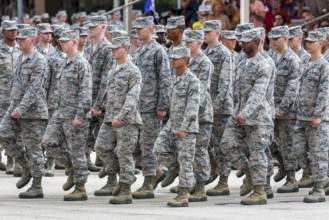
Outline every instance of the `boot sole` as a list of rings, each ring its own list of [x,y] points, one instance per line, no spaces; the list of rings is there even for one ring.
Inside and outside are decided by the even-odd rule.
[[[132,204],[132,200],[120,201],[114,200],[110,200],[109,203],[112,204]]]
[[[6,171],[6,174],[9,175],[13,175],[13,172],[11,171]]]
[[[164,188],[170,185],[174,182],[177,177],[177,175],[174,179],[167,183],[163,184],[163,182],[161,182],[161,187]]]
[[[174,207],[187,207],[190,205],[188,203],[176,204],[171,203],[167,203],[167,206]]]
[[[101,168],[97,169],[92,168],[88,168],[88,171],[93,172],[100,172]]]
[[[65,198],[65,196],[63,200],[66,201],[85,201],[89,198],[87,196],[83,196],[79,198]]]
[[[207,201],[207,197],[202,197],[204,198],[197,198],[199,199],[195,198],[189,198],[189,202],[203,202]]]
[[[329,191],[324,193],[326,194],[324,195],[329,196]]]
[[[214,176],[212,176],[207,180],[209,181],[206,181],[205,185],[208,185],[213,182],[217,179],[218,175]]]
[[[166,177],[168,173],[168,171],[164,170],[163,169],[163,174],[161,176],[155,183],[153,186],[153,190],[155,190],[160,182],[162,182]]]
[[[23,175],[21,174],[15,174],[14,172],[13,176],[16,177],[21,177]]]
[[[135,199],[151,199],[155,198],[154,194],[149,194],[151,195],[144,196],[140,196],[132,195],[132,198]]]
[[[97,196],[112,196],[112,192],[107,193],[103,192],[94,192],[94,195]]]
[[[27,181],[21,185],[18,186],[16,182],[16,186],[19,190],[20,189],[26,186],[30,181],[32,177],[30,176],[31,177],[27,180],[29,181]]]
[[[298,185],[299,188],[312,188],[313,187],[313,183],[306,185]]]
[[[267,201],[263,201],[255,203],[249,203],[241,201],[240,204],[245,205],[263,205],[267,204]]]
[[[52,174],[47,174],[46,172],[45,177],[54,177],[56,175]]]
[[[22,199],[35,199],[44,198],[44,195],[42,194],[38,195],[32,197],[32,196],[19,195],[19,198]]]
[[[296,189],[288,190],[290,191],[280,190],[278,188],[277,193],[292,193],[299,192],[299,188],[294,188]]]
[[[274,194],[272,192],[271,194],[267,194],[267,199],[271,199],[274,198]]]
[[[216,193],[218,192],[214,193],[216,192],[206,192],[206,195],[209,196],[225,196],[230,195],[230,191],[226,191],[228,192]]]
[[[279,182],[287,176],[285,175],[283,176],[282,176],[279,178],[273,178],[275,182]]]
[[[75,184],[74,184],[70,185],[70,186],[65,188],[64,186],[63,189],[65,191],[67,191],[74,187]]]
[[[324,202],[327,200],[325,198],[321,198],[315,201],[316,200],[312,200],[306,199],[304,198],[303,202],[306,203],[313,203]]]

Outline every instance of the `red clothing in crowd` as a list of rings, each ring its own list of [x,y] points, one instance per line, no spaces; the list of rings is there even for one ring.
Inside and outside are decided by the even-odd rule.
[[[272,10],[268,11],[267,11],[265,15],[264,23],[267,34],[270,31],[273,26],[274,20],[274,15]],[[290,23],[290,18],[288,14],[284,9],[280,9],[280,11],[285,17],[287,21],[287,23]]]

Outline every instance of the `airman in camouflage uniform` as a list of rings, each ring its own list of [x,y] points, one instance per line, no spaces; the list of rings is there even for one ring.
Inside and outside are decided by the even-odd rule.
[[[137,143],[138,137],[138,131],[142,124],[142,119],[139,110],[139,99],[141,88],[142,78],[140,70],[128,59],[128,51],[130,44],[129,37],[120,37],[118,38],[113,38],[111,46],[113,57],[116,61],[115,68],[109,73],[106,98],[107,100],[105,117],[95,144],[95,150],[104,163],[106,172],[109,173],[109,177],[108,188],[113,190],[116,185],[116,174],[119,173],[119,186],[120,190],[109,202],[113,204],[128,204],[132,203],[132,196],[130,188],[134,181],[134,162],[132,154]]]
[[[118,30],[118,26],[117,25],[113,25],[113,24],[111,25],[107,25],[106,29],[105,34],[106,39],[111,42],[113,38],[112,33],[110,32]]]
[[[55,49],[50,43],[52,39],[51,36],[53,32],[49,23],[41,23],[37,25],[38,37],[39,40],[37,45],[36,46],[37,51],[42,54],[48,59],[48,57],[52,55],[54,53]]]
[[[242,36],[242,33],[245,31],[250,30],[254,28],[254,24],[252,23],[244,23],[242,24],[238,24],[235,29],[235,34],[238,40],[239,41]],[[235,60],[235,66],[238,63],[240,58],[244,57],[244,54],[242,50],[241,50]],[[241,46],[241,42],[239,42],[240,47]]]
[[[305,39],[307,51],[311,54],[311,58],[309,62],[302,65],[302,73],[299,90],[297,98],[297,122],[294,129],[293,150],[296,154],[300,165],[305,172],[312,173],[313,184],[313,188],[308,196],[304,197],[304,203],[325,202],[325,194],[323,188],[329,186],[329,181],[327,176],[328,162],[329,121],[329,117],[327,109],[329,104],[329,64],[320,53],[321,53],[322,41],[326,40],[324,33],[317,31],[310,31],[307,38]]]
[[[49,23],[41,23],[37,25],[38,37],[38,43],[35,48],[38,52],[42,54],[47,59],[49,68],[48,70],[51,70],[50,66],[52,65],[50,58],[51,57],[56,56],[55,51],[56,50],[54,46],[50,44],[52,37],[53,32]],[[49,156],[46,151],[45,155],[47,159],[47,169],[45,173],[46,178],[47,177],[53,177],[54,175],[55,163],[54,159],[49,157]],[[51,118],[53,112],[50,112],[52,114],[49,114],[49,118]],[[47,77],[51,75],[48,72]],[[48,110],[49,111],[49,107]]]
[[[131,56],[133,60],[137,58],[136,56],[138,53],[138,52],[142,45],[142,41],[139,40],[138,37],[137,33],[135,29],[132,29],[130,32],[130,44],[131,44],[130,48],[129,53]]]
[[[276,148],[272,145],[277,145],[282,156],[283,164],[285,172],[287,175],[286,182],[283,186],[278,188],[278,193],[298,192],[298,184],[295,178],[295,171],[297,168],[297,161],[292,148],[293,128],[296,122],[296,111],[293,107],[296,99],[298,86],[300,77],[300,66],[301,62],[299,58],[288,46],[289,31],[287,26],[273,27],[269,36],[271,42],[276,52],[272,54],[272,58],[276,65],[277,70],[276,75],[274,92],[275,108],[275,127],[274,132],[275,140],[272,144],[271,148]],[[285,176],[280,174],[280,168],[278,173],[274,178],[275,181],[279,181]],[[272,149],[273,152],[276,152]]]
[[[173,49],[176,47],[181,47],[185,46],[185,42],[183,40],[183,35],[185,27],[185,17],[183,16],[178,16],[176,17],[171,17],[167,19],[167,24],[165,27],[167,31],[167,35],[168,39],[172,41],[172,43],[167,52],[169,57],[173,54]],[[170,64],[171,62],[171,57],[170,59]],[[172,74],[175,74],[173,71]]]
[[[194,179],[193,170],[193,164],[196,141],[196,137],[199,131],[199,119],[200,97],[200,81],[187,67],[190,55],[190,50],[184,47],[174,48],[171,58],[173,59],[172,65],[176,70],[177,75],[176,75],[173,88],[171,95],[170,108],[170,115],[168,121],[160,133],[156,141],[154,150],[160,164],[169,167],[179,167],[179,191],[177,197],[173,200],[168,202],[168,206],[180,207],[184,206],[188,206],[188,190],[193,184]]]
[[[110,46],[111,43],[104,37],[104,34],[106,27],[107,18],[104,16],[93,16],[89,18],[87,25],[89,29],[89,37],[91,41],[90,45],[87,47],[84,55],[88,61],[92,69],[92,81],[93,85],[92,100],[92,105],[90,125],[89,129],[88,140],[86,146],[86,153],[88,161],[88,169],[93,172],[100,171],[99,167],[96,167],[90,160],[90,153],[93,151],[96,138],[104,116],[104,112],[103,105],[102,94],[105,87],[106,89],[106,79],[109,72],[112,66],[112,58]],[[96,109],[97,114],[94,113]]]
[[[200,98],[199,121],[199,132],[196,138],[196,143],[194,165],[194,173],[196,182],[195,190],[191,195],[189,199],[190,202],[206,201],[207,199],[205,189],[205,185],[209,178],[210,174],[210,164],[208,150],[210,140],[212,131],[213,117],[212,98],[211,100],[210,92],[211,78],[214,71],[213,65],[209,58],[203,53],[201,48],[203,44],[204,34],[203,30],[186,30],[185,35],[186,47],[190,49],[191,55],[191,59],[188,65],[188,67],[192,73],[196,75],[200,81]]]
[[[172,82],[168,57],[163,47],[153,39],[153,16],[137,18],[133,28],[136,29],[139,39],[143,41],[143,45],[139,51],[135,63],[142,73],[142,85],[139,106],[143,122],[143,126],[140,132],[139,142],[142,153],[142,171],[145,178],[142,187],[133,193],[133,198],[139,199],[146,198],[154,198],[153,188],[165,177],[165,173],[158,167],[157,161],[153,151],[155,141],[160,131],[161,125],[161,120],[163,120],[169,109],[169,99]]]
[[[301,63],[304,63],[308,61],[310,57],[310,55],[302,46],[303,32],[301,26],[297,26],[293,27],[290,27],[289,30],[289,47],[297,54],[301,61]]]
[[[26,28],[21,30],[17,38],[18,43],[23,53],[19,56],[16,69],[11,96],[11,103],[0,125],[0,142],[8,154],[16,159],[22,166],[24,170],[21,179],[16,183],[17,188],[23,188],[30,180],[32,174],[33,180],[32,186],[25,192],[19,194],[19,198],[43,198],[43,193],[41,183],[41,179],[45,172],[44,165],[44,157],[41,145],[41,140],[47,123],[48,115],[48,111],[46,106],[44,85],[47,71],[47,61],[41,54],[34,49],[34,44],[36,40],[36,31],[32,28]],[[20,145],[15,144],[20,133],[24,141],[26,150]],[[26,158],[28,153],[31,162]]]
[[[264,46],[265,42],[266,34],[265,28],[261,27],[259,27],[260,35],[261,38],[260,43],[258,49],[261,54],[271,66],[272,77],[269,85],[270,85],[269,89],[271,94],[273,93],[274,94],[274,87],[276,75],[276,67],[274,62],[272,58],[267,52],[268,51],[264,51]],[[273,158],[270,151],[270,145],[269,145],[266,150],[266,154],[268,162],[267,173],[267,177],[266,175],[267,182],[265,186],[265,190],[267,195],[268,200],[269,199],[273,198],[273,191],[271,185],[271,177],[274,173],[274,165]],[[274,96],[273,96],[271,101],[270,103],[272,111],[273,121],[275,118],[275,109]],[[271,136],[271,142],[273,141],[274,137],[274,132]]]
[[[18,57],[21,53],[16,43],[17,29],[16,22],[14,21],[4,20],[1,24],[2,33],[5,39],[0,43],[0,66],[1,64],[0,73],[1,77],[0,78],[0,97],[1,101],[0,106],[0,119],[3,118],[10,104],[10,95],[13,83],[13,79],[16,66],[15,62],[17,61]],[[0,145],[0,166],[1,164],[0,170],[6,171],[6,174],[13,174],[15,170],[14,167],[14,160],[9,156],[7,156],[7,167],[2,161],[1,163],[2,157],[2,149]],[[15,168],[17,167],[18,163],[15,163]]]
[[[63,185],[63,189],[67,191],[75,185],[75,190],[70,194],[64,196],[64,201],[74,201],[87,200],[87,194],[84,186],[87,181],[88,174],[87,165],[87,161],[84,149],[87,139],[88,130],[89,124],[86,115],[91,106],[91,95],[92,89],[91,74],[91,70],[90,66],[84,57],[77,51],[79,34],[77,31],[64,31],[59,39],[61,45],[64,52],[67,53],[67,58],[60,65],[56,74],[58,99],[58,106],[53,115],[47,127],[42,143],[50,155],[68,168],[69,172],[69,176],[67,182]]]
[[[233,90],[234,94],[234,112],[226,126],[220,146],[225,154],[234,166],[242,170],[246,175],[246,182],[240,190],[240,196],[247,195],[252,189],[254,185],[254,192],[248,197],[243,199],[240,203],[250,205],[263,204],[267,204],[267,197],[263,187],[266,183],[267,167],[267,157],[265,152],[271,140],[271,134],[273,131],[273,110],[271,104],[273,97],[273,84],[272,77],[273,72],[270,65],[258,51],[258,47],[260,39],[260,33],[258,29],[252,29],[242,33],[241,39],[243,51],[245,55],[238,63],[236,67],[236,77]],[[240,149],[247,148],[250,153],[249,160]]]
[[[220,180],[216,187],[207,191],[207,196],[224,195],[228,195],[229,191],[227,182],[231,169],[231,164],[226,158],[219,146],[225,127],[230,116],[233,112],[232,85],[233,76],[232,73],[232,63],[231,54],[227,48],[222,43],[218,41],[221,29],[221,23],[218,19],[204,22],[205,41],[208,45],[204,52],[211,61],[214,67],[214,71],[211,77],[210,95],[211,95],[213,107],[214,121],[211,139],[211,147],[215,153],[210,153],[212,168],[215,172],[211,173],[213,182],[219,174],[220,176]]]

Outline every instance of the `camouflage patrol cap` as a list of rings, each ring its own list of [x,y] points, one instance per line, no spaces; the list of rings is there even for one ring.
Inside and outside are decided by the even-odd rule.
[[[158,33],[166,33],[164,25],[155,25],[154,28],[155,32]]]
[[[245,42],[250,42],[255,40],[259,40],[260,38],[260,33],[259,29],[255,28],[254,28],[250,30],[248,30],[243,32],[242,35],[241,39],[238,41]]]
[[[254,24],[252,23],[245,23],[243,24],[238,24],[235,30],[235,35],[240,36],[241,36],[244,31],[250,30],[254,28]]]
[[[235,34],[235,31],[222,31],[221,34],[221,38],[224,39],[233,40],[237,40],[237,38]]]
[[[110,48],[114,49],[122,47],[129,47],[130,45],[130,38],[127,36],[120,36],[122,37],[113,38],[112,43],[110,46]]]
[[[131,37],[129,38],[138,38],[138,37],[137,33],[135,29],[132,29],[130,32],[129,36]]]
[[[59,13],[56,14],[56,17],[67,16],[67,12],[65,10],[61,10],[57,12]]]
[[[15,21],[6,20],[2,22],[1,25],[1,29],[4,30],[15,30],[19,29],[17,27],[17,22]]]
[[[88,31],[86,27],[78,27],[74,28],[74,30],[79,32],[79,36],[88,36]]]
[[[265,39],[266,35],[266,33],[265,28],[261,27],[257,27],[257,28],[260,32],[260,38]]]
[[[37,25],[37,28],[38,32],[43,33],[53,33],[53,32],[49,23],[41,23]]]
[[[15,38],[21,39],[24,39],[30,37],[36,37],[37,35],[37,30],[34,28],[28,27],[30,28],[24,28],[19,31],[19,35]]]
[[[33,15],[32,21],[34,22],[38,22],[36,23],[42,22],[41,17],[42,16],[36,15],[34,17]]]
[[[63,27],[63,25],[57,24],[53,24],[51,25],[51,29],[54,33],[55,29],[57,29],[59,27]]]
[[[204,40],[204,34],[203,30],[188,30],[184,31],[185,38],[183,39],[187,42],[193,42],[197,40]]]
[[[318,31],[310,31],[308,34],[307,38],[304,40],[307,41],[315,42],[320,41],[324,41],[326,40],[326,36],[325,33]]]
[[[102,15],[106,13],[106,10],[102,9],[100,10],[98,10],[97,13],[98,15]]]
[[[289,30],[289,39],[291,39],[295,37],[298,37],[303,35],[302,27],[300,26],[293,26],[295,27],[290,27]]]
[[[267,37],[272,38],[277,38],[285,36],[289,36],[289,31],[288,26],[284,25],[286,26],[281,26],[273,27],[271,30],[271,34]]]
[[[129,36],[127,32],[128,31],[122,30],[116,30],[111,32],[112,36],[112,38],[116,38],[125,36]]]
[[[6,15],[2,15],[1,18],[2,21],[9,20],[10,20],[10,16]]]
[[[221,21],[219,20],[208,20],[210,21],[206,21],[203,26],[203,30],[206,32],[212,31],[215,30],[221,30]]]
[[[190,51],[190,49],[185,47],[176,47],[178,48],[174,48],[173,51],[173,52],[170,56],[170,58],[176,59],[188,57],[189,58],[191,56]]]
[[[42,13],[41,16],[42,19],[46,19],[49,18],[49,14],[47,13]]]
[[[113,30],[114,31],[118,30],[118,25],[109,24],[111,25],[107,25],[106,30],[107,34],[109,32],[110,34]]]
[[[154,28],[152,35],[152,38],[157,39],[158,39],[157,33],[156,32]]]
[[[28,24],[17,24],[18,31],[19,30],[20,30],[24,28],[28,28],[31,26]]]
[[[60,25],[56,27],[55,26],[54,32],[54,36],[60,37],[63,31],[67,31],[69,29],[67,29],[61,25]]]
[[[77,13],[77,16],[81,18],[82,17],[87,17],[87,13],[85,11],[81,11]]]
[[[106,16],[91,16],[91,18],[90,16],[86,25],[88,27],[95,27],[100,25],[107,24],[107,20]]]
[[[153,17],[151,16],[147,16],[149,17],[141,17],[137,18],[133,26],[133,28],[138,28],[136,29],[144,28],[146,26],[152,25],[154,24]]]
[[[324,28],[319,28],[315,30],[318,31],[322,32],[327,36],[325,37],[329,37],[329,27],[322,27]]]
[[[61,34],[61,37],[57,40],[62,41],[68,41],[70,40],[79,38],[79,32],[75,30],[65,30],[67,31],[63,31]]]
[[[173,29],[179,27],[177,26],[181,26],[185,27],[185,17],[183,16],[175,16],[177,17],[172,17],[168,18],[166,27],[164,28],[169,29]]]

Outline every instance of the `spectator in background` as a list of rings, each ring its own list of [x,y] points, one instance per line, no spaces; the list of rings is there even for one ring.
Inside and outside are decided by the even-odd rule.
[[[222,25],[222,30],[227,30],[232,29],[232,25],[230,21],[228,16],[225,13],[225,4],[223,0],[213,0],[211,5],[212,11],[212,20],[220,20]]]
[[[232,18],[232,23],[234,30],[239,23],[240,25],[240,0],[236,0],[233,4],[234,8],[234,14]]]
[[[203,27],[203,23],[211,18],[210,14],[211,10],[211,8],[206,5],[201,5],[199,6],[198,15],[198,21],[193,23],[192,28],[194,30],[201,29]]]
[[[265,17],[265,8],[263,4],[260,0],[250,0],[250,8],[249,10],[250,14],[249,18],[249,22],[254,24],[254,27],[262,27],[264,26],[263,21]]]
[[[317,23],[315,22],[308,24],[305,26],[307,32],[312,31],[317,27]],[[314,15],[310,13],[306,15],[305,18],[305,23],[312,21],[314,19]]]
[[[282,14],[284,13],[279,12],[277,13],[276,14],[275,12],[273,25],[274,27],[286,25],[287,23],[287,21],[284,15]]]
[[[288,24],[290,23],[290,19],[288,14],[285,10],[281,8],[281,1],[279,0],[271,0],[270,2],[271,10],[267,11],[265,15],[264,23],[267,34],[270,31],[273,26],[274,22],[274,15],[279,12],[281,12],[285,17]]]
[[[319,23],[318,27],[320,28],[329,27],[329,20],[323,20]]]
[[[202,2],[202,0],[181,0],[182,15],[185,15],[185,20],[188,21],[192,22],[192,24],[198,20],[198,14],[197,12],[199,7]]]

